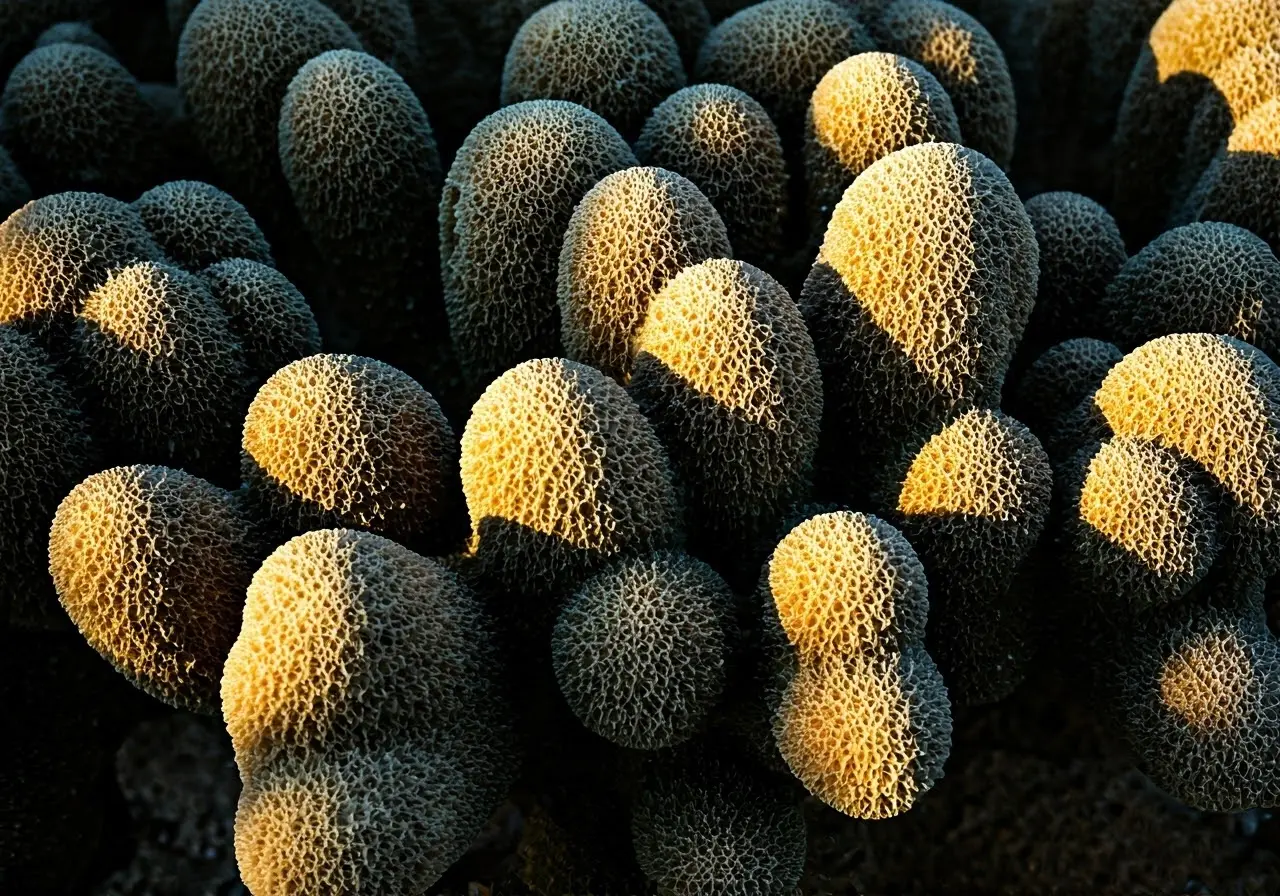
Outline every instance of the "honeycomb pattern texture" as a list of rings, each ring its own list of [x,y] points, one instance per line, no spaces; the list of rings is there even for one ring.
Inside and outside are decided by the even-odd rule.
[[[218,474],[235,455],[236,429],[248,400],[247,371],[241,346],[231,333],[228,319],[200,278],[165,264],[144,262],[121,268],[89,295],[79,316],[72,338],[81,382],[95,409],[95,419],[109,445],[143,460],[179,465],[194,472]]]
[[[12,0],[0,7],[0,72],[8,72],[30,48],[43,31],[57,23],[80,20],[91,21],[103,12],[107,4],[104,0]]]
[[[686,506],[690,536],[697,551],[713,560],[736,558],[774,531],[785,510],[804,495],[817,448],[822,409],[822,384],[812,342],[795,301],[771,276],[744,262],[715,259],[684,268],[655,295],[635,341],[636,360],[629,391],[667,449]]]
[[[784,144],[798,145],[809,100],[815,87],[830,68],[850,56],[877,48],[851,9],[831,0],[767,0],[750,6],[719,23],[708,36],[699,53],[695,69],[696,81],[729,85],[741,89],[761,103],[780,130]]]
[[[44,542],[59,501],[89,471],[91,451],[78,403],[39,345],[30,337],[9,326],[0,326],[0,393],[7,397],[0,404],[0,563],[6,571],[7,621],[43,628],[52,621],[56,609],[46,573]]]
[[[255,385],[263,383],[278,370],[291,362],[321,352],[321,339],[317,323],[305,298],[287,278],[272,266],[245,258],[236,258],[211,264],[200,273],[214,299],[227,316],[229,329],[241,344],[250,375]]]
[[[82,307],[90,291],[103,284],[112,271],[136,261],[159,261],[163,256],[145,228],[137,212],[126,204],[96,193],[70,192],[37,198],[12,214],[0,226],[0,321],[45,334],[66,329]]]
[[[966,144],[989,158],[1003,169],[1008,169],[1012,158],[1017,127],[1017,107],[1012,77],[1000,46],[983,25],[967,13],[939,0],[896,0],[883,10],[876,29],[876,37],[882,49],[915,60],[934,75],[950,98]]]
[[[24,205],[33,198],[31,187],[6,149],[0,145],[0,214],[7,218],[11,213]]]
[[[942,421],[975,406],[995,406],[1010,361],[1034,303],[1039,253],[1030,219],[1009,182],[995,164],[974,151],[954,144],[931,143],[905,148],[878,161],[860,175],[837,205],[816,261],[804,285],[800,303],[820,361],[826,401],[824,435],[854,457],[877,458],[935,430]]]
[[[697,54],[711,27],[711,20],[706,4],[701,0],[644,0],[645,4],[657,13],[669,30],[677,44],[686,69],[690,69],[696,60]]]
[[[635,339],[654,295],[683,268],[714,258],[731,257],[732,251],[725,225],[714,207],[689,179],[661,168],[634,167],[608,175],[590,189],[574,211],[565,232],[558,277],[558,295],[562,324],[562,340],[568,357],[595,367],[625,384],[635,360]]]
[[[457,449],[454,434],[435,399],[407,374],[379,361],[350,355],[322,354],[297,360],[276,372],[257,393],[244,420],[241,469],[253,502],[278,523],[296,532],[323,527],[342,526],[365,529],[411,543],[422,542],[439,549],[450,532],[451,514],[457,510]]]
[[[263,233],[245,207],[227,193],[207,183],[187,180],[167,182],[148,190],[132,203],[151,236],[169,259],[190,272],[198,272],[215,263],[232,259],[246,259],[268,265],[274,265],[271,249]]]
[[[1262,351],[1230,337],[1201,334],[1177,334],[1150,341],[1129,354],[1109,372],[1093,401],[1114,435],[1156,442],[1180,453],[1203,468],[1224,492],[1230,506],[1231,560],[1242,572],[1260,576],[1270,574],[1277,564],[1275,542],[1280,529],[1280,492],[1276,485],[1280,472],[1280,371]]]
[[[1023,678],[1030,653],[1035,598],[1020,585],[1018,574],[1044,530],[1048,518],[1053,482],[1049,459],[1037,438],[1023,424],[1001,413],[977,409],[960,416],[927,441],[912,461],[897,496],[896,511],[902,530],[918,553],[932,587],[933,610],[928,642],[942,670],[953,698],[963,704],[993,702],[1007,696]]]
[[[1027,330],[1027,339],[1039,342],[1086,336],[1093,331],[1098,307],[1108,286],[1128,260],[1125,244],[1117,224],[1105,208],[1093,200],[1078,193],[1059,191],[1037,194],[1024,204],[1037,238],[1040,270],[1034,309]]]
[[[24,173],[40,194],[72,189],[99,190],[114,195],[129,195],[153,180],[159,161],[157,151],[159,122],[131,73],[111,55],[83,44],[57,43],[31,51],[11,72],[0,100],[6,127],[7,144]]]
[[[632,814],[631,835],[637,861],[661,896],[690,896],[713,893],[725,896],[788,896],[796,892],[804,867],[807,839],[803,815],[787,794],[752,770],[716,756],[669,762],[670,767],[648,775]]]
[[[349,302],[359,294],[366,313],[381,321],[388,306],[409,301],[423,276],[422,261],[436,242],[441,176],[440,156],[428,119],[412,90],[393,69],[369,55],[351,50],[331,50],[306,62],[290,83],[279,113],[279,158],[295,204],[314,245],[339,274]]]
[[[1087,449],[1077,456],[1068,489],[1068,508],[1064,524],[1068,556],[1082,580],[1104,602],[1123,602],[1140,611],[1183,597],[1204,578],[1217,555],[1219,543],[1217,499],[1204,473],[1169,449],[1158,444],[1127,438],[1116,438]]]
[[[1280,10],[1269,0],[1173,0],[1155,22],[1135,64],[1120,109],[1114,140],[1114,196],[1111,207],[1128,239],[1141,246],[1160,232],[1170,211],[1171,194],[1176,185],[1187,131],[1201,98],[1216,90],[1217,73],[1242,49],[1272,46],[1280,34]]]
[[[59,505],[49,536],[49,568],[60,602],[85,639],[130,681],[152,696],[180,709],[217,714],[224,661],[239,632],[244,595],[262,553],[252,526],[231,494],[204,480],[178,470],[153,466],[115,467],[84,479]]]
[[[1225,146],[1205,170],[1188,199],[1183,217],[1189,220],[1227,222],[1246,228],[1266,240],[1273,252],[1280,251],[1280,215],[1271,199],[1280,180],[1280,98],[1275,97],[1259,106],[1235,127]]]
[[[805,154],[809,225],[819,238],[834,207],[853,180],[872,163],[897,150],[925,142],[962,143],[961,131],[950,99],[939,81],[917,62],[889,53],[860,53],[837,64],[825,74],[812,94],[806,119]]]
[[[1121,727],[1147,773],[1156,784],[1182,802],[1203,811],[1234,812],[1256,807],[1274,807],[1280,800],[1280,776],[1274,764],[1258,758],[1272,755],[1280,738],[1280,645],[1266,627],[1261,608],[1261,581],[1243,588],[1249,607],[1222,606],[1195,599],[1144,616],[1123,632],[1125,648],[1110,650],[1106,681]]]
[[[477,125],[460,148],[446,179],[440,212],[440,242],[445,301],[452,339],[464,371],[480,387],[515,363],[560,351],[556,276],[564,235],[579,199],[602,177],[635,164],[630,148],[606,121],[581,106],[562,101],[536,101],[503,108]]]
[[[1014,394],[1018,409],[1031,427],[1042,439],[1082,402],[1092,397],[1112,367],[1123,358],[1124,352],[1112,343],[1085,337],[1064,341],[1047,349],[1031,363],[1018,382]],[[1054,452],[1047,441],[1045,445],[1052,457]]]
[[[762,105],[742,91],[722,84],[701,84],[688,86],[665,99],[654,111],[641,132],[634,149],[641,164],[666,169],[686,177],[708,198],[723,219],[731,245],[743,258],[759,260],[782,249],[787,202],[788,176],[779,133]]]
[[[533,596],[564,593],[616,555],[645,553],[671,545],[680,536],[680,513],[667,457],[650,424],[622,388],[593,368],[566,360],[542,359],[520,364],[493,382],[474,406],[461,441],[461,476],[472,527],[471,549],[487,581]]]
[[[561,609],[551,640],[555,677],[570,708],[588,729],[625,748],[651,750],[672,746],[692,738],[715,707],[726,685],[728,656],[732,646],[733,594],[721,578],[707,564],[683,554],[664,552],[619,562],[590,578]]]
[[[922,643],[930,605],[924,571],[912,547],[898,530],[877,517],[845,511],[818,514],[799,524],[779,542],[761,577],[760,590],[765,622],[766,698],[773,711],[771,727],[777,748],[787,766],[813,795],[842,813],[865,819],[888,818],[903,812],[938,780],[950,751],[951,717],[947,688]]]
[[[255,211],[287,198],[278,160],[277,136],[280,107],[291,79],[302,65],[316,55],[332,49],[362,49],[358,38],[336,13],[317,0],[204,0],[193,10],[182,31],[177,58],[177,84],[190,111],[192,128],[197,139],[234,194]]]
[[[1166,231],[1128,261],[1107,289],[1100,311],[1104,329],[1121,348],[1131,349],[1154,338],[1173,333],[1220,333],[1247,341],[1271,355],[1280,350],[1280,263],[1264,241],[1245,229],[1225,223],[1196,223]]]
[[[660,16],[639,0],[558,0],[533,13],[520,28],[511,44],[503,70],[501,97],[503,106],[530,100],[549,99],[576,102],[599,114],[629,139],[634,138],[655,106],[686,83],[679,47]]]

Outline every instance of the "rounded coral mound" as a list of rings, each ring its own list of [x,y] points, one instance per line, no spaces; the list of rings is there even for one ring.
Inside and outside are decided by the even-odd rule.
[[[391,68],[367,54],[349,50],[333,50],[314,57],[298,70],[285,94],[279,117],[279,158],[294,201],[312,242],[339,277],[345,308],[357,307],[361,322],[388,329],[405,325],[410,310],[424,298],[425,265],[436,242],[441,173],[439,153],[426,115],[409,85]]]
[[[1204,334],[1177,334],[1150,341],[1129,354],[1110,371],[1092,401],[1114,435],[1154,442],[1173,449],[1205,470],[1225,493],[1230,507],[1230,536],[1227,546],[1233,562],[1244,574],[1263,576],[1274,572],[1279,559],[1275,546],[1280,530],[1280,371],[1262,351],[1230,337]]]
[[[8,146],[26,176],[40,194],[69,189],[99,190],[114,195],[126,195],[153,181],[159,159],[159,121],[140,91],[137,81],[121,63],[103,51],[82,44],[56,43],[31,51],[10,73],[0,104],[4,116]]]
[[[124,203],[99,194],[71,192],[41,197],[22,207],[0,225],[0,321],[45,334],[67,329],[79,312],[90,292],[103,284],[114,270],[138,261],[158,261],[164,256],[151,238],[136,211]]]
[[[1051,432],[1055,431],[1066,416],[1094,394],[1112,367],[1123,358],[1124,352],[1110,342],[1083,337],[1065,341],[1050,347],[1031,363],[1017,384],[1012,397],[1018,413],[1041,438],[1052,457],[1054,450],[1047,440]]]
[[[49,569],[61,603],[87,641],[138,687],[157,698],[180,708],[216,714],[224,662],[239,631],[244,594],[261,554],[251,525],[230,493],[179,470],[150,466],[114,467],[79,483],[60,504],[49,537]]]
[[[362,49],[358,38],[336,13],[318,0],[203,0],[194,8],[182,31],[177,58],[177,84],[190,111],[194,135],[235,195],[257,213],[259,209],[277,212],[273,205],[287,198],[277,156],[278,114],[289,83],[299,68],[311,58],[330,49]]]
[[[591,367],[569,361],[549,358],[522,363],[493,382],[474,407],[462,438],[461,474],[472,527],[471,547],[484,578],[505,588],[537,597],[565,592],[614,557],[645,553],[670,545],[680,536],[679,508],[667,458],[650,424],[621,387]]]
[[[323,354],[300,359],[277,371],[258,392],[243,422],[242,472],[254,503],[281,525],[296,532],[333,525],[366,529],[414,544],[423,543],[435,549],[447,548],[454,533],[453,515],[457,510],[457,449],[454,434],[435,399],[408,375],[379,361],[348,355]]]
[[[662,896],[690,896],[712,892],[724,896],[786,896],[796,892],[804,867],[807,839],[803,815],[786,792],[754,770],[719,757],[694,756],[669,759],[647,774],[632,814],[631,837],[638,863]]]
[[[429,9],[438,4],[419,0],[323,0],[324,4],[334,11],[350,26],[368,53],[385,63],[407,80],[417,79],[422,65],[420,41],[413,15],[413,8],[424,6]]]
[[[72,340],[81,383],[95,407],[94,422],[100,426],[108,446],[135,459],[176,464],[203,474],[221,476],[234,463],[237,425],[248,399],[247,370],[241,346],[230,330],[228,319],[200,278],[165,264],[144,262],[121,268],[89,295],[78,317]]]
[[[0,393],[6,397],[0,404],[0,563],[6,571],[7,604],[0,612],[0,621],[11,621],[23,626],[44,627],[57,615],[46,573],[43,542],[59,501],[89,471],[90,447],[78,404],[42,349],[30,337],[9,326],[0,326]]]
[[[1251,343],[1271,355],[1280,350],[1280,263],[1264,241],[1243,228],[1224,223],[1197,223],[1167,231],[1130,259],[1108,287],[1099,313],[1104,327],[1120,347],[1130,349],[1157,337],[1173,333],[1223,333]]]
[[[244,258],[235,258],[210,265],[200,273],[214,299],[226,314],[231,332],[240,341],[249,373],[256,385],[265,381],[275,372],[289,363],[320,352],[321,340],[317,324],[307,301],[290,281],[272,266]]]
[[[98,50],[109,55],[115,55],[110,43],[97,32],[87,21],[63,21],[52,25],[41,32],[34,45],[36,49],[58,43],[68,43],[84,45]]]
[[[962,704],[993,702],[1007,696],[1022,679],[1032,651],[1032,633],[1036,615],[1035,600],[1020,576],[1045,527],[1049,513],[1054,478],[1045,451],[1034,435],[1023,424],[998,412],[974,410],[959,417],[929,439],[912,460],[896,497],[896,511],[902,530],[918,552],[930,581],[933,604],[929,642],[954,698]]]
[[[629,378],[635,358],[635,340],[654,294],[684,268],[710,259],[732,256],[726,228],[710,201],[686,178],[661,168],[634,167],[609,175],[589,190],[573,213],[565,233],[558,279],[563,344],[570,358],[595,367],[623,383]]]
[[[858,53],[836,65],[825,74],[811,96],[806,122],[805,157],[809,223],[816,237],[821,234],[834,207],[853,180],[872,163],[897,150],[924,142],[962,143],[961,132],[951,100],[938,80],[917,62],[889,53]]]
[[[708,36],[699,53],[695,73],[698,81],[726,84],[741,89],[761,103],[778,126],[785,144],[798,145],[807,105],[815,87],[830,68],[851,55],[874,50],[875,45],[851,8],[831,0],[768,0],[749,6],[719,23]]]
[[[1095,314],[1108,286],[1128,259],[1123,238],[1114,220],[1104,207],[1088,197],[1076,193],[1059,191],[1038,194],[1024,203],[1038,242],[1040,270],[1034,309],[1028,325],[1027,338],[1040,343],[1050,343],[1067,338],[1086,336],[1095,328]]]
[[[782,250],[787,200],[788,177],[779,132],[763,107],[740,89],[716,84],[698,84],[676,91],[656,108],[636,141],[636,156],[642,164],[666,169],[688,178],[710,201],[723,218],[731,245],[740,255],[757,261]]]
[[[722,695],[728,674],[727,660],[733,645],[732,619],[735,599],[725,582],[705,563],[682,554],[665,552],[620,562],[589,579],[561,609],[552,638],[552,658],[558,686],[572,710],[588,729],[626,748],[652,750],[679,744],[696,734]]]
[[[503,108],[480,123],[465,140],[447,176],[440,208],[440,248],[446,307],[452,339],[464,371],[480,387],[517,362],[560,351],[556,277],[564,234],[578,201],[602,177],[635,164],[630,148],[606,121],[581,106],[561,101],[536,101]]]
[[[1086,585],[1105,604],[1118,600],[1139,611],[1183,597],[1206,576],[1219,550],[1218,502],[1204,474],[1172,450],[1155,443],[1116,437],[1079,453],[1069,474],[1068,504],[1064,529],[1068,560]]]
[[[824,438],[859,458],[881,458],[915,439],[927,437],[943,421],[970,408],[996,405],[1006,372],[1033,305],[1038,271],[1038,250],[1029,217],[1005,175],[985,156],[955,144],[929,143],[906,148],[877,161],[854,182],[835,209],[820,252],[804,286],[800,303],[821,363],[826,403]]]
[[[246,259],[268,265],[274,265],[269,243],[249,212],[231,196],[218,188],[200,181],[172,181],[149,189],[132,203],[152,237],[169,258],[188,271],[197,272],[215,263],[231,259]]]
[[[504,106],[528,100],[553,99],[578,103],[602,116],[626,136],[633,139],[655,105],[686,84],[678,44],[659,15],[639,0],[558,0],[532,14],[520,28],[510,46],[503,71],[501,99]]]
[[[635,364],[629,390],[666,447],[686,503],[694,549],[726,566],[750,566],[753,577],[760,557],[743,560],[763,536],[773,532],[786,509],[805,495],[817,446],[822,409],[822,384],[812,343],[796,303],[770,275],[743,262],[715,259],[685,268],[658,291],[634,340]]]
[[[677,44],[686,68],[690,70],[696,59],[697,54],[711,27],[711,18],[706,4],[701,0],[644,0],[645,4],[655,11],[661,18],[671,33]]]
[[[935,0],[895,0],[884,9],[874,34],[883,49],[916,60],[936,77],[951,99],[965,143],[1007,169],[1011,163],[1017,127],[1017,106],[1012,77],[999,44],[978,20],[949,4]]]

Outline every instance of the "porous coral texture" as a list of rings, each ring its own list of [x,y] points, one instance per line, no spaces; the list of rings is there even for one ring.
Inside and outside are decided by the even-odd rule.
[[[265,237],[246,208],[227,193],[209,184],[197,181],[171,181],[149,189],[132,203],[152,237],[169,258],[188,271],[198,272],[214,263],[231,259],[246,259],[269,265],[274,264],[270,248]]]

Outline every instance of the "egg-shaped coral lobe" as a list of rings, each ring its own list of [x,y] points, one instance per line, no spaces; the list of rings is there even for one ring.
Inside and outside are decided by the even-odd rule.
[[[247,209],[230,195],[212,185],[198,181],[172,181],[150,188],[131,204],[158,245],[171,260],[191,272],[197,272],[214,263],[234,259],[245,259],[269,265],[274,264],[270,248],[265,237]]]

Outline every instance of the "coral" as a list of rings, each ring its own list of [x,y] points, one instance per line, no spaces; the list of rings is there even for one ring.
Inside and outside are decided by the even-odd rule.
[[[973,17],[940,0],[897,0],[886,7],[879,20],[875,35],[882,48],[917,61],[934,75],[951,99],[965,144],[987,156],[1002,168],[1008,169],[1012,157],[1017,126],[1017,107],[1012,79],[1003,54],[992,35]]]
[[[33,50],[12,70],[1,97],[9,149],[38,193],[72,189],[97,190],[114,195],[130,195],[153,180],[159,164],[159,119],[143,96],[133,75],[115,58],[98,49],[83,44],[57,43]]]
[[[1027,339],[1042,343],[1051,343],[1067,338],[1085,336],[1094,329],[1096,311],[1108,286],[1128,259],[1123,238],[1114,220],[1104,207],[1088,197],[1073,192],[1045,192],[1032,197],[1024,203],[1038,242],[1040,271],[1035,304],[1027,329]]]
[[[1173,333],[1220,333],[1247,341],[1271,355],[1280,350],[1280,263],[1264,241],[1241,227],[1220,223],[1196,223],[1167,231],[1129,260],[1109,285],[1099,311],[1101,326],[1121,348],[1131,349],[1154,338]]]
[[[95,422],[101,426],[107,444],[137,460],[177,464],[195,472],[220,475],[234,455],[235,433],[248,398],[247,371],[241,346],[232,335],[227,316],[213,298],[203,280],[174,267],[153,262],[144,262],[121,268],[89,295],[78,317],[72,340],[82,386],[95,407]]]
[[[396,71],[402,77],[412,81],[417,75],[421,65],[419,41],[410,3],[405,0],[322,0],[324,4],[338,14],[351,28],[368,52]]]
[[[727,657],[733,645],[732,618],[735,599],[725,582],[705,563],[683,554],[666,552],[622,561],[589,579],[561,608],[551,641],[554,670],[560,689],[571,709],[588,729],[626,748],[650,750],[672,746],[688,739],[702,726],[722,695],[727,676]]]
[[[0,621],[42,627],[57,614],[49,585],[43,543],[60,499],[89,471],[90,448],[79,406],[43,350],[31,338],[8,326],[0,326],[0,393],[6,397],[0,404],[0,564],[5,570],[7,605],[0,612]]]
[[[445,299],[451,334],[464,372],[480,387],[515,363],[560,350],[556,276],[564,234],[578,201],[601,178],[635,163],[629,147],[606,121],[580,106],[561,101],[537,101],[510,106],[488,117],[468,136],[447,175],[440,210],[440,247]]]
[[[269,265],[244,258],[234,258],[212,264],[200,273],[214,299],[227,316],[230,331],[240,342],[249,373],[256,385],[264,382],[279,369],[292,362],[321,352],[321,340],[317,324],[306,299],[284,275]]]
[[[812,342],[794,300],[768,274],[743,262],[716,259],[684,268],[657,293],[634,340],[635,364],[629,391],[667,449],[686,504],[693,547],[709,559],[749,566],[754,577],[759,558],[742,559],[764,536],[773,532],[786,509],[804,495],[817,446],[822,409],[822,385]]]
[[[348,355],[325,354],[299,359],[275,373],[257,393],[243,422],[242,472],[253,502],[280,524],[295,532],[330,526],[358,527],[416,544],[421,541],[434,548],[448,548],[453,513],[457,511],[457,449],[454,434],[435,399],[408,375],[379,361]]]
[[[707,893],[762,896],[788,896],[796,891],[804,868],[807,840],[803,815],[786,792],[754,770],[718,757],[681,758],[647,774],[631,817],[632,842],[640,865],[662,896],[690,896]]]
[[[209,184],[198,181],[172,181],[149,189],[132,203],[150,234],[169,259],[191,272],[198,272],[215,263],[231,259],[245,259],[274,266],[270,245],[247,209],[228,194]]]
[[[7,150],[0,145],[0,214],[7,218],[12,212],[29,202],[33,196],[30,186]]]
[[[72,43],[87,46],[114,57],[114,52],[109,43],[93,29],[89,23],[82,21],[63,21],[52,25],[44,30],[35,41],[34,48],[40,48],[58,43]]]
[[[503,106],[530,100],[551,99],[576,102],[601,115],[628,138],[634,138],[655,106],[686,83],[677,43],[659,15],[639,0],[558,0],[532,14],[519,29],[509,49],[503,71],[501,97]]]
[[[1182,218],[1197,221],[1222,221],[1246,228],[1263,238],[1274,252],[1280,251],[1280,210],[1273,200],[1280,183],[1280,98],[1275,97],[1262,104],[1236,125],[1224,147],[1205,170],[1187,200]]]
[[[700,51],[695,69],[696,80],[729,85],[741,89],[761,103],[779,128],[784,144],[798,142],[803,126],[805,111],[814,88],[830,68],[853,54],[875,50],[875,45],[851,9],[831,0],[764,0],[729,17],[712,29]]]
[[[928,142],[962,143],[960,128],[949,96],[935,77],[919,64],[900,56],[880,52],[856,54],[833,67],[825,74],[812,94],[806,120],[805,155],[809,223],[815,236],[822,234],[833,208],[854,179],[874,162],[903,147]]]
[[[1029,217],[1005,176],[989,159],[956,144],[928,143],[900,150],[871,165],[852,185],[835,209],[817,260],[804,286],[800,303],[820,361],[826,401],[824,436],[858,458],[879,458],[933,432],[942,421],[975,406],[995,406],[1009,362],[1033,306],[1038,269],[1038,250]]]
[[[29,51],[34,43],[45,30],[62,22],[83,22],[91,24],[99,20],[107,10],[110,0],[8,0],[0,6],[0,80],[4,77],[23,55]]]
[[[661,18],[673,36],[677,44],[686,69],[691,69],[696,60],[697,54],[711,27],[711,19],[705,3],[701,0],[644,0],[645,4],[655,11]]]
[[[732,247],[745,258],[759,260],[781,251],[787,202],[788,177],[778,130],[762,106],[744,92],[726,85],[696,84],[676,92],[660,104],[644,126],[634,148],[641,164],[667,169],[688,178],[707,197],[722,216]]]
[[[203,0],[192,12],[183,29],[177,57],[177,84],[190,111],[192,127],[197,139],[235,195],[252,210],[279,213],[273,206],[287,196],[277,157],[278,114],[290,80],[306,61],[330,49],[362,49],[358,38],[334,12],[318,0]]]
[[[625,382],[634,364],[636,338],[654,294],[684,268],[713,258],[730,257],[732,252],[725,225],[707,198],[686,178],[660,168],[635,167],[611,174],[592,187],[575,209],[565,232],[558,278],[558,295],[562,324],[562,338],[567,356]]]
[[[390,329],[400,324],[423,292],[424,262],[435,242],[441,178],[440,158],[428,120],[413,91],[394,70],[371,56],[351,50],[331,50],[308,61],[290,82],[279,115],[279,158],[295,204],[314,245],[339,275],[346,307],[356,306],[362,322]]]
[[[1203,473],[1171,450],[1155,443],[1127,438],[1116,438],[1084,450],[1075,458],[1067,491],[1068,503],[1064,529],[1068,561],[1104,605],[1121,602],[1139,611],[1183,597],[1206,576],[1219,550],[1217,499]]]
[[[590,367],[563,359],[525,361],[493,382],[474,407],[462,438],[461,475],[472,526],[472,548],[483,576],[491,582],[534,597],[564,593],[614,557],[644,553],[670,545],[680,536],[679,509],[666,455],[651,427],[624,389]]]
[[[1110,371],[1092,401],[1114,435],[1155,442],[1174,450],[1202,467],[1223,491],[1231,503],[1229,550],[1233,564],[1244,574],[1267,575],[1274,571],[1278,557],[1274,546],[1280,530],[1280,370],[1262,351],[1230,337],[1202,334],[1177,334],[1154,339],[1130,353]]]
[[[1112,343],[1090,338],[1077,338],[1064,341],[1047,349],[1031,363],[1016,385],[1013,397],[1018,413],[1044,441],[1048,433],[1084,401],[1091,398],[1111,368],[1123,358],[1124,352]],[[1055,454],[1047,441],[1045,447]]]
[[[139,688],[170,705],[216,715],[223,664],[239,630],[243,597],[261,553],[252,526],[229,492],[179,470],[150,466],[116,467],[86,478],[59,505],[49,536],[49,570],[62,605],[87,641]]]

